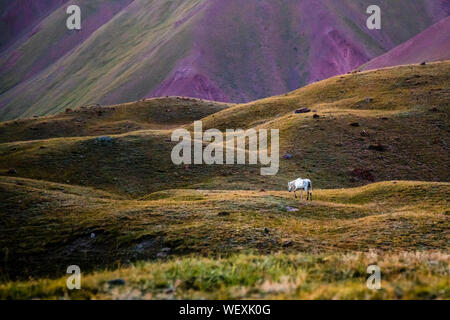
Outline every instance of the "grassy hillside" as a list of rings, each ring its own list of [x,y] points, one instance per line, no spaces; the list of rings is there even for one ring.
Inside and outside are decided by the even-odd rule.
[[[369,182],[395,179],[404,180],[450,181],[450,155],[448,147],[449,135],[448,126],[450,91],[445,84],[449,83],[450,61],[422,66],[409,66],[341,76],[313,84],[289,94],[242,105],[230,106],[197,101],[187,101],[174,98],[150,100],[120,107],[104,108],[100,117],[97,108],[52,117],[2,123],[0,127],[4,140],[50,138],[41,140],[0,143],[0,172],[6,174],[13,167],[17,176],[93,187],[131,197],[139,197],[158,190],[179,188],[236,189],[285,189],[286,181],[298,176],[307,176],[313,180],[315,187],[328,188],[359,186]],[[279,174],[273,177],[260,176],[257,166],[174,166],[170,160],[170,154],[175,143],[170,142],[171,128],[179,124],[189,127],[192,120],[202,117],[205,128],[238,128],[263,127],[280,129],[280,154],[290,153],[292,160],[281,159]],[[112,134],[114,142],[105,144],[98,141],[96,135]],[[316,113],[293,114],[294,109],[307,106]],[[199,112],[188,113],[186,107]],[[53,138],[64,135],[74,138]],[[157,122],[166,123],[162,127]],[[168,113],[167,108],[175,110]]]
[[[450,94],[449,87],[450,61],[424,65],[414,65],[338,76],[283,95],[247,104],[230,105],[177,97],[153,99],[123,105],[86,107],[51,116],[0,123],[0,298],[381,298],[449,298],[448,283],[450,160],[448,123]],[[291,160],[281,159],[279,175],[262,177],[257,166],[174,166],[169,157],[175,143],[170,141],[172,129],[179,127],[192,129],[191,122],[202,118],[205,128],[276,128],[280,130],[281,155],[291,153]],[[300,176],[313,180],[314,202],[301,202],[286,191],[286,182]],[[365,289],[365,267],[375,262],[383,268],[383,290],[375,292]],[[67,292],[64,286],[67,265],[80,264],[84,277],[83,291]],[[116,288],[107,282],[120,277],[126,283]],[[310,113],[293,114],[300,107],[310,107]]]
[[[426,299],[449,299],[448,263],[449,257],[448,253],[430,252],[416,252],[382,253],[371,252],[364,254],[360,253],[344,254],[282,254],[268,255],[242,254],[220,259],[210,258],[189,257],[165,262],[140,263],[129,268],[121,268],[114,271],[97,272],[83,277],[81,290],[70,291],[66,289],[66,277],[54,280],[42,279],[25,282],[11,282],[0,284],[0,299],[28,299],[32,298],[51,299],[231,299]],[[376,262],[383,271],[381,290],[366,290],[366,267]],[[123,280],[125,284],[117,286],[110,283],[117,279]]]
[[[354,72],[314,83],[286,94],[255,101],[247,104],[239,104],[232,108],[210,116],[204,119],[204,127],[223,128],[234,127],[247,128],[257,126],[281,117],[301,107],[308,107],[328,119],[346,116],[367,116],[373,118],[384,114],[388,116],[415,111],[423,114],[433,107],[441,108],[443,112],[448,112],[450,93],[447,85],[450,80],[450,60],[445,62],[431,63],[425,66],[415,65],[388,68],[363,72]],[[291,115],[298,122],[311,120],[312,114],[295,116]]]
[[[164,248],[170,248],[169,256],[177,256],[193,253],[203,255],[226,255],[250,250],[265,254],[279,251],[316,253],[329,252],[365,251],[371,249],[386,251],[421,250],[448,250],[449,229],[448,218],[449,211],[448,194],[450,187],[448,183],[403,182],[383,182],[355,189],[327,190],[315,190],[313,202],[301,203],[286,192],[266,191],[173,190],[154,193],[140,200],[128,200],[97,190],[24,179],[2,177],[0,183],[3,199],[1,206],[2,221],[0,246],[2,250],[1,263],[4,272],[3,276],[18,277],[62,274],[70,262],[78,262],[87,271],[96,268],[116,266],[132,260],[155,259]],[[289,212],[289,207],[299,209]]]
[[[99,136],[103,134],[119,134],[141,130],[171,129],[188,124],[229,107],[229,104],[190,98],[178,97],[148,99],[119,105],[107,106],[94,105],[81,107],[74,110],[68,109],[64,112],[51,116],[8,121],[0,123],[0,143],[19,141],[39,140],[62,137],[93,136]]]

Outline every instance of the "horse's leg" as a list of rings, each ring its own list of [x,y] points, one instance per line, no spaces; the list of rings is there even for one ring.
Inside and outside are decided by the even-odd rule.
[[[295,189],[294,192],[294,198],[297,198],[296,191]]]
[[[300,190],[301,196],[301,201],[303,201],[303,190]]]

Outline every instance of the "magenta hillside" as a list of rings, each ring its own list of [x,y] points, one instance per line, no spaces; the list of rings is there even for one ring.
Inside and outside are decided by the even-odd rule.
[[[450,59],[450,17],[447,17],[406,42],[400,45],[387,53],[376,58],[361,67],[362,70],[368,70],[407,64],[413,64],[425,62],[440,61]]]
[[[381,6],[389,6],[389,10],[383,10],[383,28],[379,31],[365,29],[366,9],[371,1],[335,0],[270,1],[204,0],[149,1],[131,0],[107,1],[72,0],[83,8],[83,30],[70,33],[64,28],[66,3],[61,0],[29,5],[24,0],[0,5],[2,10],[1,22],[2,30],[9,30],[1,37],[0,70],[0,120],[49,114],[87,104],[112,104],[138,100],[147,97],[180,95],[229,102],[245,102],[286,92],[325,78],[350,71],[405,42],[450,14],[450,3],[444,0],[424,1],[379,1]]]

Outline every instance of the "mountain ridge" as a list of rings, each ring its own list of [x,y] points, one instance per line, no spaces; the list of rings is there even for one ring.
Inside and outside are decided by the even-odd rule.
[[[359,70],[369,70],[394,66],[426,62],[441,61],[450,59],[450,16],[443,19],[411,39],[386,53],[372,60],[357,69]]]
[[[86,18],[99,19],[106,22],[88,37],[79,43],[74,39],[63,42],[66,32],[46,36],[55,48],[60,46],[65,54],[49,64],[49,44],[40,50],[43,35],[63,24],[66,16],[62,9],[46,18],[40,25],[44,27],[18,48],[0,56],[0,120],[49,114],[88,104],[115,104],[138,100],[147,97],[181,95],[221,101],[245,102],[290,91],[309,83],[349,71],[404,42],[450,13],[450,5],[446,1],[422,2],[398,1],[394,6],[387,1],[381,1],[385,21],[398,20],[394,25],[386,23],[380,31],[367,30],[365,26],[367,1],[320,1],[307,0],[300,2],[247,1],[244,5],[237,1],[210,1],[196,0],[167,2],[163,1],[121,0],[110,14],[104,14],[99,4],[89,7],[86,1],[78,0]]]

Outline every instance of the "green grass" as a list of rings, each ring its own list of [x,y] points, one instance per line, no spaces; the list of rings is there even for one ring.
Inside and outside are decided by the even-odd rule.
[[[421,66],[405,66],[335,77],[306,87],[288,94],[242,105],[229,105],[191,99],[164,98],[110,107],[88,108],[71,113],[36,119],[11,121],[0,124],[1,141],[8,142],[0,144],[0,173],[4,174],[11,168],[15,168],[20,177],[87,186],[133,198],[137,198],[159,190],[182,188],[257,190],[261,189],[284,190],[287,181],[299,176],[311,178],[316,188],[360,187],[369,181],[351,175],[353,169],[364,168],[372,171],[375,181],[400,180],[450,181],[450,155],[447,149],[449,138],[448,125],[450,92],[442,84],[448,82],[449,61]],[[170,142],[171,130],[179,126],[191,127],[192,121],[202,119],[204,128],[276,128],[280,130],[280,155],[287,153],[294,155],[291,160],[280,159],[280,172],[274,177],[263,177],[258,174],[259,168],[252,166],[191,166],[189,170],[171,163],[170,156],[174,143]],[[117,141],[111,147],[99,146],[93,142],[97,135],[115,135]],[[297,115],[292,112],[301,105],[317,111],[318,119],[312,117],[313,113]],[[370,145],[383,144],[387,149],[383,152],[369,150]],[[349,125],[358,121],[359,127]]]
[[[449,61],[419,66],[405,66],[337,77],[314,84],[286,95],[243,105],[229,105],[194,99],[172,98],[155,99],[108,107],[89,107],[53,116],[0,123],[0,298],[309,298],[349,298],[448,299],[449,205],[448,100],[449,92],[443,84],[448,82]],[[202,119],[206,128],[276,128],[280,130],[280,154],[292,153],[292,160],[281,159],[279,174],[273,177],[261,177],[258,166],[174,166],[169,159],[174,143],[169,140],[172,130],[178,127],[190,128],[191,121]],[[312,178],[314,202],[301,202],[286,191],[286,182],[299,176]],[[64,281],[67,265],[79,264],[85,276],[83,291],[65,292]],[[386,283],[381,291],[367,291],[365,268],[374,261],[381,264]],[[373,183],[351,174],[354,168],[370,169],[378,183]],[[300,105],[316,110],[319,118],[313,118],[311,113],[298,115],[291,112]],[[104,283],[116,277],[125,278],[126,286],[111,289]],[[110,135],[115,140],[109,144],[95,142],[99,135]],[[386,145],[385,152],[368,150],[374,144]],[[168,261],[159,259],[168,248]],[[360,127],[350,126],[357,121]]]
[[[264,254],[280,251],[291,252],[330,252],[365,251],[375,248],[386,251],[431,250],[448,250],[448,183],[388,182],[348,190],[315,190],[313,202],[301,203],[286,192],[267,191],[175,190],[154,193],[139,200],[127,200],[102,191],[17,178],[1,178],[0,186],[4,200],[0,205],[1,218],[4,223],[0,228],[0,261],[5,279],[47,275],[54,276],[60,274],[71,261],[77,261],[87,270],[106,267],[112,267],[143,259],[155,259],[164,247],[169,247],[171,255],[182,256],[194,253],[200,255],[226,255],[250,250]],[[288,206],[299,209],[295,212],[286,211]],[[229,216],[220,216],[219,212],[228,212]],[[411,197],[419,197],[420,201],[411,201]],[[95,240],[90,238],[91,232],[96,234]]]
[[[324,299],[450,299],[448,269],[449,255],[438,252],[422,252],[378,253],[374,251],[367,253],[332,254],[285,254],[263,255],[247,254],[233,255],[227,258],[189,257],[149,263],[138,263],[132,266],[111,271],[101,271],[90,274],[82,273],[81,290],[67,290],[65,277],[53,280],[43,279],[0,284],[0,299],[7,299],[159,299]],[[366,286],[366,267],[373,264],[380,266],[382,278],[380,290],[369,290]],[[126,283],[122,286],[112,286],[107,282],[114,279],[123,279]]]
[[[0,143],[19,141],[39,140],[64,137],[96,136],[125,133],[142,130],[166,130],[189,124],[206,116],[215,113],[231,106],[231,104],[221,103],[199,99],[175,97],[161,98],[147,99],[131,103],[109,106],[83,106],[75,110],[50,116],[9,121],[0,123]]]

